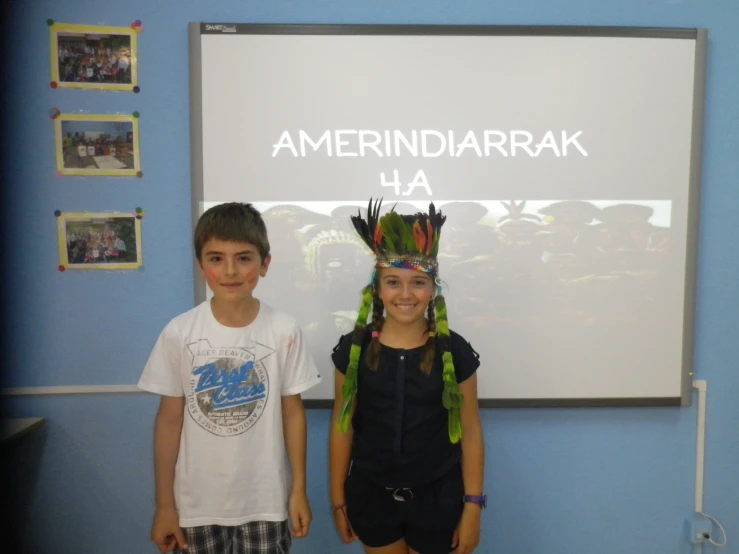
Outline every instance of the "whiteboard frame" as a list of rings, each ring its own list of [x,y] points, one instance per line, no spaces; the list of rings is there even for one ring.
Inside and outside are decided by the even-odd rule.
[[[427,35],[448,36],[605,37],[685,39],[695,41],[695,56],[690,171],[688,190],[688,201],[682,350],[681,395],[675,397],[512,399],[479,398],[479,406],[484,408],[623,407],[690,407],[692,402],[692,385],[693,379],[697,259],[704,124],[708,31],[703,28],[630,27],[618,26],[414,25],[262,24],[204,22],[191,22],[188,27],[189,41],[192,218],[193,231],[204,199],[202,121],[202,74],[201,37],[206,34],[227,35],[255,34],[272,35]],[[197,262],[193,260],[194,278],[194,301],[196,305],[206,299],[206,286],[199,274]],[[332,408],[333,399],[305,399],[307,408]]]

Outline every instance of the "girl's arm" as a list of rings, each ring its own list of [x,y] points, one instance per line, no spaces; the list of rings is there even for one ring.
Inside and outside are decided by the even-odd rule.
[[[478,375],[474,374],[459,385],[460,391],[464,397],[461,410],[462,436],[461,442],[462,450],[462,466],[465,495],[483,495],[484,467],[484,443],[478,405],[477,380]],[[478,511],[480,507],[474,506]]]
[[[465,495],[479,496],[483,494],[484,472],[484,444],[479,414],[477,390],[477,376],[474,374],[459,385],[463,398],[461,412],[462,434],[462,470]],[[479,544],[480,530],[481,506],[473,503],[465,502],[462,515],[451,546],[456,548],[455,552],[462,554],[471,554]]]
[[[344,484],[348,473],[351,455],[351,449],[353,437],[353,431],[351,420],[346,432],[341,432],[338,428],[338,421],[342,403],[342,388],[344,381],[344,375],[336,369],[335,374],[335,397],[333,409],[332,420],[329,436],[329,460],[330,482],[330,498],[333,506],[338,506],[344,503]],[[353,405],[351,414],[355,411]]]
[[[350,422],[346,432],[341,432],[338,428],[338,422],[342,404],[342,388],[344,381],[344,375],[336,369],[335,374],[335,397],[329,439],[329,468],[330,498],[335,522],[341,538],[344,543],[350,543],[356,539],[346,515],[344,486],[349,470],[353,437],[353,429],[350,417]],[[354,406],[352,406],[351,416],[354,412]]]

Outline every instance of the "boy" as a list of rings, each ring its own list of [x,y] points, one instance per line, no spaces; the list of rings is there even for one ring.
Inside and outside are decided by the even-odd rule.
[[[300,394],[321,381],[298,326],[292,318],[262,303],[252,294],[260,278],[266,275],[271,259],[266,227],[260,214],[251,204],[227,203],[208,209],[200,218],[194,234],[195,253],[200,270],[213,293],[212,299],[173,319],[161,332],[139,382],[139,387],[162,396],[155,422],[155,457],[156,508],[151,536],[160,551],[217,554],[288,553],[292,536],[306,537],[312,517],[306,494],[306,417]],[[291,490],[284,462],[286,450],[292,476]],[[288,529],[288,514],[293,526]]]

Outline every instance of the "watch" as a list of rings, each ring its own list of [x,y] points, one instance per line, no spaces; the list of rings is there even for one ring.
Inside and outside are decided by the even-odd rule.
[[[473,503],[479,505],[484,510],[487,506],[487,496],[484,494],[480,495],[464,495],[462,500],[466,503],[468,502]]]

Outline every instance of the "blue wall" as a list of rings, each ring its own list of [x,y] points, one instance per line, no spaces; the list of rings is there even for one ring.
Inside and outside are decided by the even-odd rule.
[[[17,230],[8,246],[4,288],[12,314],[5,386],[134,384],[158,333],[170,318],[192,306],[190,227],[187,23],[194,20],[287,23],[409,23],[568,24],[707,27],[710,34],[707,112],[701,226],[696,341],[696,377],[709,381],[705,510],[719,518],[736,539],[722,552],[739,553],[739,430],[739,374],[735,365],[739,355],[739,295],[736,291],[739,258],[736,254],[739,159],[739,11],[734,0],[302,0],[172,0],[109,2],[94,0],[13,1],[4,67],[5,203],[9,228]],[[484,514],[480,552],[510,554],[670,554],[689,551],[682,524],[693,508],[695,409],[499,410],[482,414],[487,447],[486,486],[492,505]],[[47,417],[47,427],[18,446],[19,485],[26,496],[16,509],[29,511],[23,531],[33,553],[157,552],[147,539],[153,507],[152,425],[157,399],[143,394],[13,397],[2,402],[6,415]],[[139,18],[144,24],[139,53],[140,94],[50,89],[48,20],[125,26]],[[47,111],[54,106],[67,113],[139,113],[143,179],[55,177],[53,124]],[[130,210],[144,208],[144,272],[58,272],[55,211],[107,211]],[[341,549],[327,512],[327,412],[309,412],[309,484],[315,520],[309,539],[295,542],[295,553],[358,552],[357,546]]]

